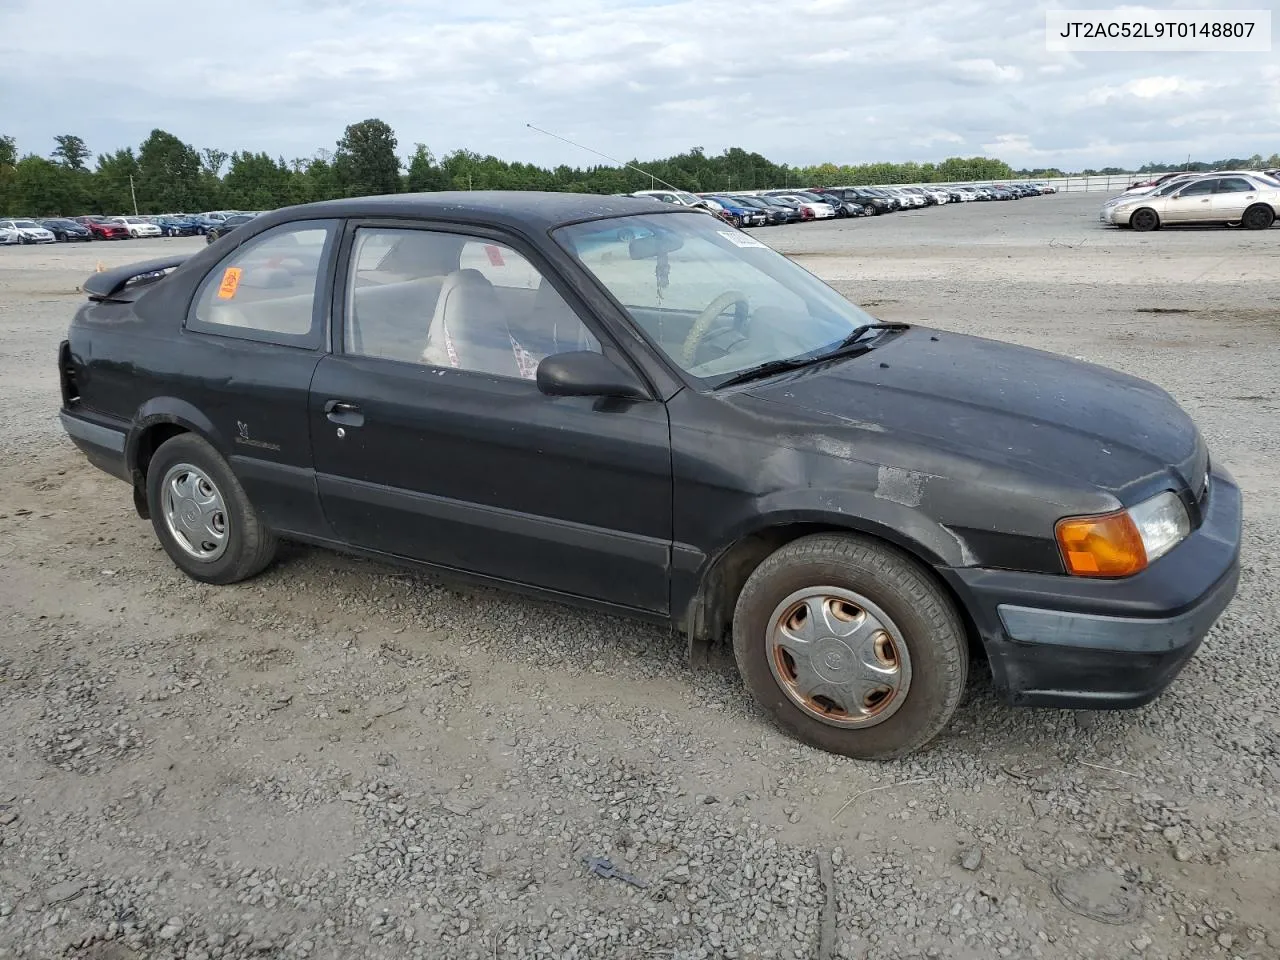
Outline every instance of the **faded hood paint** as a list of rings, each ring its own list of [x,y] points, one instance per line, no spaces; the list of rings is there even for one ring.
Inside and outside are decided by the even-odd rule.
[[[899,442],[913,442],[988,464],[1024,470],[1058,482],[1068,480],[1111,493],[1126,504],[1134,502],[1124,492],[1141,492],[1165,484],[1199,494],[1207,464],[1207,450],[1195,425],[1167,392],[1142,379],[1059,355],[987,339],[915,327],[861,356],[804,369],[778,380],[754,385],[745,391],[759,399],[821,414]]]

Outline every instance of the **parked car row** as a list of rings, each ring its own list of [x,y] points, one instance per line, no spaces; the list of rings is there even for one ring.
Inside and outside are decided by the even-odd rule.
[[[736,227],[743,228],[825,219],[882,215],[900,210],[958,202],[990,200],[1009,200],[1057,192],[1056,188],[1042,183],[1013,183],[989,185],[959,185],[824,187],[744,192],[709,192],[697,194],[676,190],[642,190],[628,195],[650,198],[667,203],[705,209]]]
[[[1122,194],[1106,201],[1099,212],[1100,222],[1146,233],[1167,225],[1198,224],[1218,224],[1262,230],[1271,227],[1280,216],[1280,179],[1263,172],[1238,170],[1230,171],[1171,173],[1152,181],[1135,184]]]
[[[0,245],[7,245],[159,237],[195,236],[201,235],[216,237],[228,231],[228,224],[236,225],[247,221],[258,214],[241,211],[214,211],[200,214],[125,215],[117,216],[88,215],[52,218],[17,218],[0,221]]]

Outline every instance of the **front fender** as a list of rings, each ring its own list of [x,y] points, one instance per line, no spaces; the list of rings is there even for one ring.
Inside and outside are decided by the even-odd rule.
[[[705,551],[686,544],[675,543],[672,557],[671,608],[680,612],[680,623],[690,639],[692,653],[697,643],[714,638],[718,625],[729,621],[736,592],[752,570],[772,550],[808,532],[837,530],[870,535],[896,546],[928,567],[960,567],[972,565],[977,561],[961,537],[910,504],[845,489],[809,488],[776,492],[756,499],[756,511],[720,531],[712,547]]]

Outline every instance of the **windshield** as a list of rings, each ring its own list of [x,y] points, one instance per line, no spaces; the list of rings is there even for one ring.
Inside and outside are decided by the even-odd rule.
[[[18,228],[27,229],[40,229],[39,225],[33,221],[29,220],[19,220],[14,222]]]
[[[875,321],[802,268],[754,238],[703,215],[675,213],[631,216],[559,227],[552,235],[606,288],[661,351],[686,373],[714,384],[734,374],[767,362],[820,353],[841,343],[855,328]]]

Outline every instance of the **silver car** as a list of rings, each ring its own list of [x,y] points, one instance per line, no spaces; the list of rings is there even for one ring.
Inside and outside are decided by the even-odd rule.
[[[11,231],[17,235],[17,241],[22,244],[43,243],[53,243],[57,240],[53,233],[34,221],[27,219],[17,219],[0,221],[0,230]]]
[[[1238,224],[1250,229],[1267,229],[1280,217],[1280,182],[1260,173],[1232,173],[1228,174],[1207,174],[1192,179],[1171,181],[1151,192],[1125,196],[1104,206],[1099,215],[1101,221],[1119,226],[1128,226],[1138,231],[1151,231],[1165,225],[1203,223]]]

